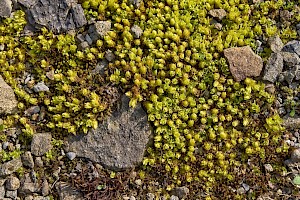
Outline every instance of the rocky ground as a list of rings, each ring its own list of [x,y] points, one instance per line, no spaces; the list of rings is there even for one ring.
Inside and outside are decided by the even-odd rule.
[[[139,173],[140,165],[148,146],[153,145],[153,127],[148,121],[148,116],[142,104],[138,103],[135,108],[129,107],[129,98],[123,94],[121,89],[108,85],[105,89],[114,107],[110,116],[98,125],[97,129],[89,130],[88,134],[83,134],[61,137],[56,133],[39,130],[27,144],[22,138],[22,128],[18,126],[5,129],[0,119],[0,152],[1,157],[0,172],[0,200],[11,200],[20,199],[29,200],[64,199],[68,200],[91,199],[122,199],[126,200],[145,199],[149,200],[160,199],[194,199],[194,193],[193,186],[188,185],[172,188],[167,194],[165,189],[167,185],[164,181],[166,175],[161,173],[159,169],[142,179]],[[299,92],[300,72],[300,24],[298,24],[298,40],[294,40],[284,44],[278,36],[265,39],[257,40],[257,48],[253,49],[248,46],[224,49],[224,55],[228,62],[233,77],[237,82],[249,77],[254,77],[258,80],[264,81],[268,92],[276,96],[276,104],[272,109],[277,110],[283,120],[283,124],[286,129],[284,137],[285,141],[290,147],[290,154],[280,161],[287,167],[288,171],[283,174],[273,174],[274,166],[267,163],[263,166],[266,178],[265,183],[268,187],[268,193],[262,194],[257,199],[300,199],[299,187],[300,139],[300,96]],[[0,17],[5,18],[10,17],[16,10],[21,8],[26,11],[28,23],[23,31],[23,35],[32,35],[42,27],[46,27],[57,34],[67,32],[74,35],[81,49],[88,48],[111,29],[112,25],[109,21],[86,20],[81,4],[71,0],[0,0]],[[18,101],[12,88],[0,77],[0,113],[3,117],[19,112]],[[35,82],[35,76],[29,72],[25,72],[21,81],[27,93],[37,93],[50,91],[45,82]],[[46,110],[44,106],[35,105],[25,110],[23,114],[35,122],[45,123]],[[103,74],[109,63],[115,60],[115,55],[107,49],[104,59],[96,64],[92,74]],[[238,188],[231,189],[238,194],[250,194],[255,185],[250,185],[246,181],[240,183]],[[265,62],[258,54],[265,48],[269,48],[273,51]],[[143,30],[137,25],[130,27],[135,38],[140,38]],[[218,20],[227,14],[217,9],[209,13]],[[280,176],[285,181],[280,184],[273,184],[269,179]],[[48,71],[47,78],[53,79],[54,71]],[[135,6],[139,6],[140,1],[132,1]],[[4,45],[0,44],[0,52],[4,50]],[[215,26],[220,28],[221,24],[216,22]],[[85,30],[78,32],[73,30],[82,30],[85,25]]]

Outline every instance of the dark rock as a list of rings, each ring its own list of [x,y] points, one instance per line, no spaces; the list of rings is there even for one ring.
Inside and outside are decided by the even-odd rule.
[[[49,90],[48,86],[46,86],[44,82],[40,82],[36,84],[33,88],[33,89],[36,93],[41,92],[48,92]]]
[[[133,34],[134,37],[136,38],[140,38],[143,32],[141,28],[139,26],[135,25],[134,24],[131,28],[131,30]]]
[[[17,103],[18,103],[15,96],[13,89],[6,83],[2,77],[1,75],[0,78],[0,114],[11,114],[17,111]]]
[[[14,159],[5,163],[0,166],[0,176],[6,176],[11,174],[18,170],[21,166],[22,168],[22,163],[20,158],[15,158],[17,159]]]
[[[91,25],[90,26],[88,30],[88,33],[91,38],[93,42],[95,42],[99,39],[104,37],[109,30],[110,32],[111,26],[111,22],[109,21],[98,21]]]
[[[283,58],[281,54],[282,53],[272,53],[266,64],[264,73],[263,80],[265,80],[269,81],[273,83],[275,82],[279,74],[282,72],[283,68]]]
[[[219,19],[217,20],[222,20],[227,14],[227,12],[223,9],[213,9],[209,11],[209,15],[211,15],[213,17]]]
[[[83,195],[80,192],[73,188],[72,187],[71,185],[65,182],[59,182],[55,184],[56,190],[58,191],[59,199],[62,200],[81,200],[83,199]]]
[[[283,49],[281,50],[283,51],[292,53],[296,53],[299,57],[300,55],[300,41],[297,40],[293,40],[284,45]]]
[[[292,84],[293,80],[295,77],[295,76],[292,71],[286,71],[282,73],[284,75],[284,79],[290,86]]]
[[[98,74],[103,75],[107,66],[108,66],[108,63],[106,59],[104,59],[98,63],[97,64],[95,68],[94,70],[93,68],[92,72],[91,70],[92,74]]]
[[[31,168],[35,167],[34,166],[34,163],[33,158],[30,151],[25,152],[22,156],[21,155],[22,161],[24,166]]]
[[[33,6],[37,3],[37,0],[18,0],[18,2],[26,8],[29,8]]]
[[[0,3],[0,17],[4,17],[6,18],[10,17],[12,10],[12,1],[10,0],[1,0]]]
[[[4,199],[5,194],[5,190],[4,186],[0,186],[0,199]]]
[[[31,153],[35,155],[36,156],[41,156],[45,154],[47,152],[52,149],[51,138],[52,138],[50,133],[36,133],[38,134],[34,134],[33,137],[31,145]]]
[[[276,35],[274,36],[269,38],[268,42],[270,47],[273,52],[277,53],[281,51],[283,47],[284,46],[282,41],[278,35]]]
[[[142,161],[143,155],[151,133],[150,127],[148,123],[146,113],[139,103],[134,109],[129,107],[129,98],[123,95],[121,104],[116,111],[113,112],[112,116],[104,121],[96,130],[92,130],[86,135],[81,135],[74,137],[70,137],[69,140],[68,151],[72,151],[76,153],[78,157],[84,157],[96,162],[102,163],[103,166],[114,170],[121,170],[133,167]]]
[[[286,52],[281,52],[281,54],[285,63],[289,66],[293,66],[298,64],[300,63],[300,59],[299,57],[296,53]]]
[[[179,199],[185,198],[188,194],[189,193],[189,189],[186,187],[177,187],[173,189],[171,193],[172,194],[178,197],[179,197]]]
[[[230,70],[235,80],[238,81],[244,80],[245,78],[255,76],[253,77],[259,76],[263,67],[263,62],[260,56],[256,55],[249,46],[244,46],[246,47],[235,47],[229,48],[224,50],[224,54],[228,61]]]
[[[20,186],[20,182],[18,178],[13,176],[11,176],[7,178],[6,183],[6,189],[9,190],[17,190]]]
[[[115,59],[115,55],[114,54],[111,50],[107,50],[105,53],[105,57],[107,61],[108,60],[110,62],[114,61]]]
[[[78,28],[83,26],[86,25],[87,21],[85,17],[83,9],[80,4],[78,4],[74,5],[71,9],[71,11],[73,15],[73,20],[75,24],[76,27]]]

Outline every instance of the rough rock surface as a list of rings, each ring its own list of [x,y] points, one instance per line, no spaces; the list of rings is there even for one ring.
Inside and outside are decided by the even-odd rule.
[[[213,17],[219,19],[217,20],[222,20],[227,14],[227,12],[223,9],[213,9],[209,11],[209,15],[211,15]]]
[[[269,38],[268,42],[270,47],[273,52],[280,52],[282,50],[283,46],[284,46],[282,41],[278,35],[276,35],[274,36],[270,38]]]
[[[183,186],[184,187],[177,187],[172,190],[171,194],[175,195],[176,196],[180,198],[178,199],[182,199],[184,198],[188,195],[189,191],[189,190],[188,188]]]
[[[17,109],[17,103],[18,103],[15,96],[13,89],[6,83],[2,77],[1,75],[0,77],[0,114],[9,114],[14,113]]]
[[[272,53],[270,57],[267,62],[266,67],[265,65],[265,70],[263,78],[263,80],[265,80],[269,81],[273,83],[276,81],[278,75],[282,72],[283,68],[283,58],[281,54],[279,53]]]
[[[131,28],[131,30],[135,38],[140,38],[143,32],[141,28],[139,26],[135,25],[134,24]]]
[[[6,176],[11,174],[18,170],[21,166],[22,168],[22,163],[20,158],[15,158],[17,159],[14,159],[5,163],[0,166],[0,176]]]
[[[296,53],[299,57],[300,55],[300,41],[297,40],[293,40],[291,41],[284,45],[284,46],[282,50],[283,51],[287,52]]]
[[[299,129],[300,127],[300,118],[293,118],[289,117],[285,119],[284,120],[282,125],[286,127],[287,128],[295,129]]]
[[[94,42],[106,35],[107,32],[110,31],[111,27],[111,22],[109,21],[98,21],[91,25],[90,26],[88,30],[88,33],[92,40]]]
[[[20,186],[20,182],[18,178],[13,176],[9,177],[8,178],[6,181],[6,189],[9,190],[17,190]]]
[[[0,17],[10,17],[12,10],[12,1],[10,0],[0,0]]]
[[[151,133],[150,127],[148,123],[146,113],[139,104],[134,108],[129,108],[129,98],[124,95],[120,104],[121,104],[116,111],[95,130],[90,131],[87,135],[81,135],[69,138],[68,151],[74,151],[78,157],[83,157],[88,158],[93,161],[102,163],[103,166],[114,170],[121,170],[133,167],[138,163],[142,161],[143,155]]]
[[[248,77],[255,77],[259,76],[263,67],[263,61],[261,57],[255,54],[249,46],[244,46],[246,47],[235,47],[229,48],[224,50],[224,54],[228,61],[230,70],[233,76],[236,81],[240,81]]]
[[[52,138],[50,133],[36,133],[38,134],[34,134],[33,137],[31,145],[31,153],[35,155],[36,156],[41,156],[45,154],[48,151],[52,149],[51,138]]]
[[[95,68],[95,70],[94,68],[91,72],[91,74],[95,74],[93,75],[98,74],[103,75],[105,71],[105,70],[107,67],[109,63],[108,62],[106,59],[104,59],[99,62],[97,64]]]
[[[300,59],[296,53],[286,52],[281,52],[281,54],[285,63],[289,66],[293,66],[300,63]]]
[[[34,161],[30,151],[25,152],[22,156],[21,155],[22,161],[24,166],[31,168],[35,167],[34,166]]]
[[[27,7],[28,22],[36,28],[40,28],[43,26],[45,26],[56,33],[68,32],[67,31],[84,26],[87,22],[86,18],[85,18],[83,10],[80,4],[79,4],[74,0],[53,0],[49,1],[43,0],[37,0],[35,3],[34,1],[22,0],[20,3]]]
[[[82,194],[78,191],[71,187],[72,186],[67,183],[63,182],[59,182],[55,184],[56,190],[58,191],[59,197],[60,200],[82,200],[83,198]]]

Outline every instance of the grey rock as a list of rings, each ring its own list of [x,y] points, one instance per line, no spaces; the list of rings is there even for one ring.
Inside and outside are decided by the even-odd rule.
[[[22,156],[21,155],[23,165],[27,167],[32,168],[34,167],[34,161],[30,151],[25,152]]]
[[[83,50],[89,47],[89,46],[88,42],[85,41],[79,44],[79,49],[82,49]]]
[[[20,182],[18,178],[14,176],[11,176],[7,178],[6,183],[5,185],[7,190],[17,190],[20,186]]]
[[[18,2],[26,8],[29,8],[33,6],[37,3],[37,0],[18,0]]]
[[[4,186],[0,186],[0,199],[4,199],[5,194],[5,190]]]
[[[40,107],[38,106],[33,106],[31,107],[26,110],[25,110],[24,114],[27,116],[32,116],[30,115],[36,114],[40,112]]]
[[[41,192],[43,196],[47,196],[50,192],[50,189],[49,184],[47,180],[48,179],[44,179],[42,185]]]
[[[267,92],[268,92],[272,94],[274,94],[276,90],[276,88],[274,84],[266,84],[265,88]]]
[[[0,166],[0,176],[6,176],[11,174],[18,170],[21,166],[22,168],[22,163],[20,158],[16,158],[12,160],[5,163]]]
[[[246,192],[244,188],[242,187],[241,187],[237,189],[237,193],[240,194],[245,194]]]
[[[281,51],[283,47],[284,46],[282,41],[278,35],[276,35],[274,36],[269,38],[268,42],[270,47],[273,52],[277,53]]]
[[[33,25],[34,27],[38,29],[44,26],[56,33],[68,32],[70,30],[84,26],[87,22],[83,12],[83,10],[80,4],[73,0],[53,0],[49,1],[41,0],[37,0],[37,2],[29,7],[27,11],[28,20],[29,24]]]
[[[55,184],[56,190],[58,191],[59,197],[60,200],[81,200],[83,199],[83,195],[78,191],[73,188],[72,187],[71,185],[65,182],[59,182]]]
[[[295,149],[292,151],[291,158],[290,159],[294,162],[299,162],[300,160],[300,149],[298,148],[299,149]]]
[[[35,198],[31,195],[29,195],[25,197],[24,200],[33,200]]]
[[[279,74],[282,72],[283,68],[283,58],[281,54],[282,53],[272,53],[266,64],[264,73],[263,80],[269,81],[273,83],[275,82]]]
[[[3,142],[2,147],[2,149],[6,150],[8,148],[9,144],[9,142]]]
[[[294,75],[294,79],[297,81],[300,80],[300,65],[296,65],[290,70],[293,75]]]
[[[273,168],[271,164],[265,164],[264,167],[267,172],[272,172],[273,170]]]
[[[115,60],[115,56],[113,52],[110,50],[106,50],[105,55],[106,61],[107,59],[110,63],[111,62]]]
[[[0,3],[0,17],[4,17],[6,18],[10,17],[12,10],[12,1],[10,0],[1,0]]]
[[[103,75],[105,71],[105,69],[106,69],[108,65],[108,61],[105,59],[104,59],[99,62],[97,64],[95,68],[96,69],[94,69],[90,72],[93,74],[98,74]]]
[[[281,10],[280,13],[280,20],[283,22],[289,22],[291,20],[293,13],[287,10]]]
[[[48,92],[49,91],[49,87],[44,84],[46,83],[42,82],[40,82],[36,84],[33,88],[33,89],[36,93],[41,92]]]
[[[122,101],[118,107],[118,109],[112,113],[112,116],[107,119],[101,124],[100,124],[96,130],[92,130],[86,135],[73,136],[68,139],[69,143],[67,151],[72,151],[76,153],[78,157],[82,157],[87,158],[95,162],[101,163],[105,167],[115,170],[121,170],[134,167],[134,166],[142,161],[143,155],[151,133],[151,130],[147,120],[147,116],[140,103],[134,108],[129,108],[129,98],[124,95],[121,100]]]
[[[41,158],[42,157],[36,157],[35,160],[35,165],[38,167],[43,167],[43,162]]]
[[[76,37],[76,41],[79,43],[86,41],[85,40],[85,36],[82,34],[78,34]]]
[[[214,26],[216,29],[221,30],[222,30],[223,25],[220,23],[215,23]]]
[[[245,190],[247,193],[250,189],[250,186],[248,184],[244,183],[242,183],[242,186]]]
[[[209,15],[210,15],[215,18],[219,20],[222,20],[227,14],[227,12],[223,9],[213,9],[209,11]]]
[[[135,25],[134,24],[131,28],[131,30],[133,34],[134,37],[136,38],[140,38],[143,32],[143,31],[139,26]]]
[[[170,200],[179,200],[179,197],[178,197],[174,195],[173,194],[170,198]]]
[[[8,198],[13,199],[11,200],[16,200],[18,196],[17,190],[13,191],[11,191],[7,190],[6,193],[5,197],[6,196]]]
[[[290,86],[292,84],[293,80],[295,77],[294,73],[291,71],[286,71],[282,73],[284,75],[284,79]]]
[[[296,40],[293,40],[284,45],[283,49],[281,50],[285,52],[296,53],[299,57],[300,55],[300,41]]]
[[[133,196],[130,196],[129,200],[135,200],[137,199]]]
[[[249,46],[244,46],[246,47],[235,47],[229,48],[224,50],[224,54],[229,63],[229,67],[232,74],[235,80],[238,81],[244,80],[245,78],[254,76],[255,77],[259,76],[263,67],[263,61],[261,57],[255,54]]]
[[[13,89],[6,83],[2,77],[1,75],[0,77],[0,114],[11,114],[16,112],[17,110],[17,102]]]
[[[146,195],[146,199],[149,200],[155,200],[155,195],[152,193],[147,193]]]
[[[26,173],[21,179],[21,184],[19,190],[18,190],[20,194],[25,195],[31,194],[37,191],[39,186],[39,184],[37,183],[33,183],[31,177],[29,173]]]
[[[143,185],[142,184],[142,180],[141,179],[137,179],[136,181],[135,179],[135,184],[139,186]]]
[[[94,44],[93,43],[93,41],[89,35],[90,34],[86,34],[85,39],[86,42],[90,45]]]
[[[300,118],[295,118],[287,117],[289,118],[285,118],[282,124],[284,127],[292,129],[300,129]]]
[[[183,186],[184,187],[177,187],[172,190],[171,194],[175,195],[175,196],[179,197],[179,199],[185,198],[188,194],[189,193],[189,189],[188,188]]]
[[[38,134],[34,134],[33,137],[31,145],[31,153],[36,156],[41,156],[45,154],[47,152],[52,149],[51,138],[52,138],[50,133],[36,133]]]
[[[130,3],[134,5],[135,8],[139,8],[142,1],[143,0],[129,0]]]
[[[289,66],[293,66],[298,64],[300,63],[300,59],[299,57],[296,53],[286,52],[281,52],[281,54],[285,63]]]
[[[66,156],[67,156],[69,160],[71,160],[75,159],[76,155],[76,153],[72,152],[68,152],[67,154],[66,152]]]
[[[88,33],[91,38],[93,42],[95,42],[99,39],[104,37],[109,30],[110,32],[111,26],[111,22],[109,21],[98,21],[91,25],[90,26],[88,30]]]

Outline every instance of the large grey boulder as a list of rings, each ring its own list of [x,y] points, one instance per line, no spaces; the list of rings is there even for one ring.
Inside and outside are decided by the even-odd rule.
[[[229,63],[229,67],[233,77],[236,81],[240,81],[243,80],[248,77],[255,77],[259,76],[263,67],[263,61],[261,57],[253,52],[251,48],[249,46],[245,46],[243,47],[235,47],[229,48],[224,50],[224,54],[227,59]]]
[[[10,114],[16,112],[17,108],[17,103],[18,103],[15,96],[13,89],[6,83],[2,77],[1,75],[0,77],[0,114]]]
[[[92,130],[86,135],[82,135],[70,137],[68,141],[67,150],[65,151],[71,151],[76,153],[77,157],[83,157],[102,164],[106,168],[114,170],[122,170],[133,167],[142,161],[144,152],[150,136],[151,132],[150,126],[147,120],[147,115],[139,103],[135,108],[129,108],[129,98],[124,95],[121,99],[121,102],[117,110],[113,112],[111,117],[110,117],[100,124],[96,130]]]
[[[12,10],[12,1],[10,0],[0,0],[0,17],[10,17]]]
[[[44,26],[56,33],[60,33],[75,29],[75,28],[79,28],[85,25],[87,21],[84,15],[83,9],[80,4],[79,4],[74,0],[50,0],[52,1],[44,0],[21,0],[21,4],[28,8],[27,10],[28,22],[36,28],[40,28]]]
[[[279,74],[282,72],[283,68],[283,58],[281,54],[282,53],[272,53],[266,64],[264,73],[263,80],[265,80],[269,81],[273,83],[275,82]]]

